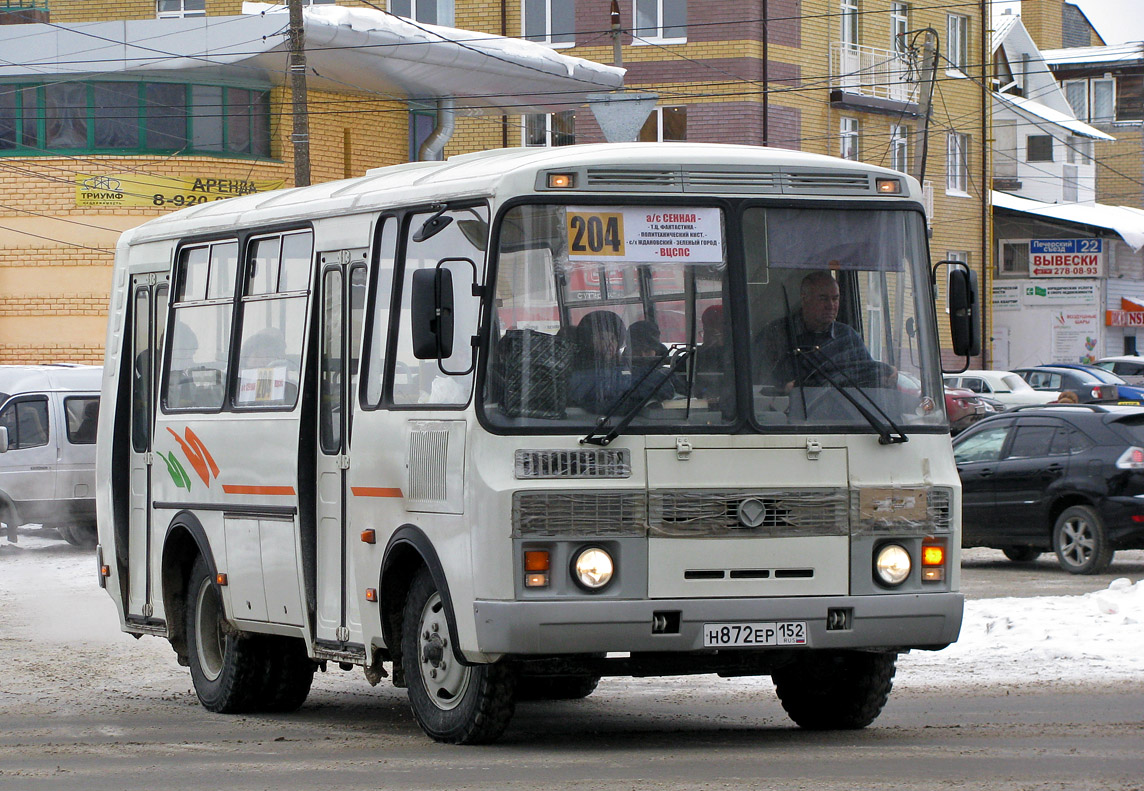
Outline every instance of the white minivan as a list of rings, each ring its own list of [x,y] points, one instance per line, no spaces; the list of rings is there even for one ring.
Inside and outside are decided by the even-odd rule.
[[[57,528],[65,540],[77,546],[94,547],[96,542],[94,491],[95,444],[102,366],[59,364],[31,366],[0,366],[0,526],[6,528],[8,540],[15,542],[19,525],[34,524]]]

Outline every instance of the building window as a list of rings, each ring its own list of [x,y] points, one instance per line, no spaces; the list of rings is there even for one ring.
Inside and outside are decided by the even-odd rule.
[[[1079,199],[1079,186],[1078,169],[1076,165],[1068,164],[1063,165],[1063,192],[1062,197],[1065,202],[1077,202]]]
[[[1027,275],[1029,271],[1029,242],[1003,242],[1001,246],[1001,257],[999,263],[998,275]]]
[[[157,0],[156,9],[158,18],[181,18],[206,16],[205,0]]]
[[[840,123],[840,157],[855,161],[859,159],[859,121],[855,118],[850,118],[842,117]]]
[[[852,48],[858,45],[858,0],[840,0],[840,43]]]
[[[947,18],[947,49],[949,64],[951,68],[964,70],[968,66],[969,17],[957,14],[949,14]]]
[[[575,3],[568,0],[523,0],[523,34],[526,39],[537,42],[555,45],[575,43],[575,25],[574,21]]]
[[[437,120],[436,110],[420,108],[410,109],[409,124],[409,162],[419,161],[421,147],[436,128]]]
[[[947,193],[962,195],[968,195],[968,167],[969,136],[961,133],[949,133],[947,139]]]
[[[890,146],[890,167],[904,173],[908,173],[909,167],[908,144],[908,131],[906,127],[901,125],[893,125],[891,129]]]
[[[1031,162],[1049,162],[1053,161],[1053,137],[1050,135],[1028,135],[1027,140],[1026,161]]]
[[[634,9],[634,23],[633,36],[636,44],[647,42],[665,43],[677,43],[686,41],[687,0],[635,0]]]
[[[1016,122],[1011,120],[994,121],[994,142],[993,175],[998,178],[1011,179],[1016,179],[1018,175],[1017,130]]]
[[[909,29],[909,4],[902,2],[891,2],[891,26],[892,44],[890,48],[902,56],[907,52],[908,46],[905,35]]]
[[[570,110],[557,113],[547,114],[528,114],[524,116],[524,145],[531,147],[540,147],[563,146],[575,144],[575,111]]]
[[[0,86],[0,155],[48,154],[59,150],[128,153],[159,152],[171,154],[217,153],[270,157],[269,92],[260,89],[166,83],[113,82],[60,82],[36,86]]]
[[[1069,80],[1064,83],[1066,97],[1076,116],[1079,120],[1091,123],[1110,123],[1117,119],[1116,94],[1116,80],[1108,77],[1088,80]]]
[[[684,105],[672,107],[658,107],[654,109],[645,122],[640,132],[638,140],[644,142],[687,141],[687,109]]]
[[[398,16],[403,17],[427,24],[450,26],[454,25],[454,9],[453,0],[390,0],[390,12]]]

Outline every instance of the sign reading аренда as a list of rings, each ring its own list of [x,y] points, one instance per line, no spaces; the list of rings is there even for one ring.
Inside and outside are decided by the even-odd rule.
[[[180,208],[242,195],[265,192],[281,188],[285,183],[283,179],[242,179],[215,177],[193,177],[187,178],[131,174],[93,175],[81,174],[76,176],[76,206],[87,208],[143,207]]]
[[[1034,277],[1100,277],[1103,270],[1103,240],[1090,238],[1082,239],[1035,240],[1029,242],[1029,261],[1030,275]]]
[[[566,212],[567,251],[571,260],[601,260],[621,262],[650,263],[673,261],[696,264],[722,263],[724,253],[720,210],[715,208],[639,207],[570,207]]]

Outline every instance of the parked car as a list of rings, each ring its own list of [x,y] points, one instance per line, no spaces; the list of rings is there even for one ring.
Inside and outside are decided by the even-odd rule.
[[[1116,402],[1119,398],[1119,391],[1117,383],[1106,381],[1106,377],[1111,377],[1115,375],[1101,369],[1101,374],[1095,374],[1084,368],[1074,368],[1067,366],[1037,366],[1028,368],[1017,368],[1012,371],[1027,381],[1034,390],[1045,392],[1058,392],[1069,390],[1075,393],[1081,403],[1100,402]]]
[[[1144,357],[1136,356],[1113,356],[1103,358],[1097,361],[1096,365],[1121,377],[1130,384],[1137,385],[1144,385]]]
[[[34,523],[57,528],[66,541],[78,546],[94,547],[96,542],[94,475],[96,430],[102,367],[95,366],[48,365],[44,366],[0,366],[0,528],[6,527],[9,540],[15,541],[17,526]]]
[[[1117,392],[1116,401],[1123,405],[1144,405],[1144,387],[1131,384],[1122,377],[1099,366],[1079,363],[1055,363],[1054,366],[1087,372],[1105,383],[1117,385]]]
[[[1093,404],[1057,404],[1040,407],[1022,407],[980,422],[953,440],[954,453],[963,488],[963,547],[996,547],[1013,561],[1029,561],[1052,549],[1063,569],[1075,574],[1096,574],[1107,568],[1116,549],[1144,548],[1144,408]]]
[[[963,388],[953,388],[946,385],[944,394],[947,414],[950,424],[951,434],[957,434],[976,422],[986,417],[997,413],[998,409],[971,391]]]
[[[1048,390],[1035,390],[1019,375],[1010,371],[996,370],[974,370],[958,374],[948,374],[943,377],[947,385],[967,389],[981,396],[1001,403],[1006,408],[1014,406],[1044,404],[1056,399],[1059,393]]]

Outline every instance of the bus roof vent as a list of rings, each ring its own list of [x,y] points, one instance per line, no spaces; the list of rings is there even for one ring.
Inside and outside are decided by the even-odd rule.
[[[629,478],[631,474],[631,458],[629,449],[616,449],[528,450],[522,449],[515,452],[515,475],[516,479],[589,478]]]
[[[874,185],[870,176],[864,173],[845,171],[809,170],[807,171],[787,171],[782,174],[783,187],[782,191],[786,194],[809,194],[828,195],[875,194]]]
[[[684,192],[754,193],[781,193],[781,175],[774,171],[753,171],[741,169],[733,171],[703,170],[692,169],[684,172]]]
[[[597,167],[586,169],[583,188],[590,190],[609,191],[613,190],[636,191],[682,191],[681,175],[678,170],[658,168],[611,168]]]

